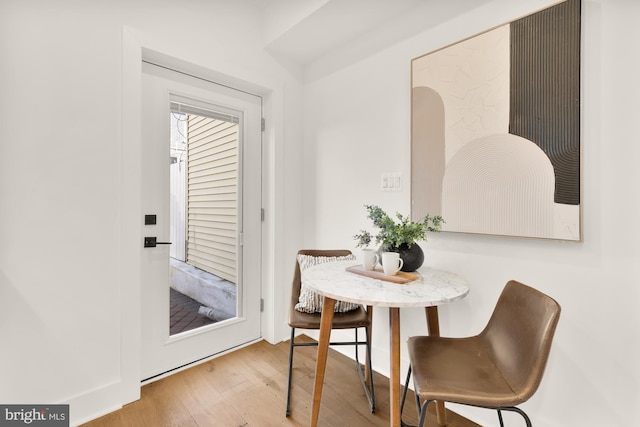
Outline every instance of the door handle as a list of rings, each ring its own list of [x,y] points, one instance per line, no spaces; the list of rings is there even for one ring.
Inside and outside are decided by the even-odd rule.
[[[158,245],[169,245],[173,243],[169,242],[158,242],[156,237],[144,237],[144,247],[146,248],[155,247]]]

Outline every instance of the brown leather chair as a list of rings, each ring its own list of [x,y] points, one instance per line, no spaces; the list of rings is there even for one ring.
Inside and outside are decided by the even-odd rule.
[[[355,340],[346,342],[330,342],[330,345],[355,345],[355,363],[357,371],[368,399],[371,412],[375,412],[375,401],[373,379],[371,363],[371,343],[372,307],[360,306],[357,310],[341,313],[335,313],[333,318],[332,329],[354,329]],[[289,323],[291,330],[288,376],[288,387],[286,409],[286,416],[290,415],[292,376],[294,347],[303,346],[317,346],[317,342],[295,342],[295,332],[296,328],[311,330],[320,330],[321,313],[315,313],[311,314],[298,311],[294,307],[298,303],[301,289],[301,270],[296,256],[296,258],[289,310]],[[352,252],[348,250],[300,250],[298,254],[320,257],[348,256]],[[360,363],[357,349],[362,345],[366,347],[366,363],[364,369]],[[364,341],[358,338],[358,328],[365,328],[365,337]]]
[[[500,423],[503,427],[502,410],[520,413],[528,427],[532,425],[528,415],[516,406],[528,400],[537,390],[544,372],[561,309],[555,300],[537,290],[516,281],[509,281],[503,290],[491,317],[483,331],[477,336],[462,338],[419,336],[408,338],[408,349],[410,364],[402,400],[403,407],[410,378],[413,371],[413,381],[420,426],[424,425],[428,404],[433,401],[451,402],[497,410]]]

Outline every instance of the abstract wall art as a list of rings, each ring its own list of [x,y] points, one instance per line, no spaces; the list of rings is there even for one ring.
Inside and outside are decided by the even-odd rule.
[[[443,216],[446,222],[442,231],[581,241],[580,88],[580,0],[569,0],[444,48],[412,60],[411,190],[413,219],[424,217],[426,213]]]

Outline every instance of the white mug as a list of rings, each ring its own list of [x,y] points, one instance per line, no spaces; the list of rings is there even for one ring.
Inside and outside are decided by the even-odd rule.
[[[371,249],[363,249],[362,253],[363,257],[363,267],[367,270],[374,270],[375,267],[379,261],[379,257],[375,250]]]
[[[382,262],[383,270],[386,275],[396,275],[398,271],[402,268],[403,264],[403,260],[399,257],[399,253],[395,252],[382,252]]]

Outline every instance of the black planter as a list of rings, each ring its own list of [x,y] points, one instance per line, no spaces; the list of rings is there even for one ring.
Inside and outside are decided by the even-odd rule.
[[[378,251],[381,259],[381,252],[398,252],[400,257],[403,261],[403,266],[400,271],[407,272],[412,272],[421,267],[424,261],[424,253],[420,246],[415,242],[409,249],[406,244],[402,244],[399,248],[395,247],[383,248],[381,247]]]

